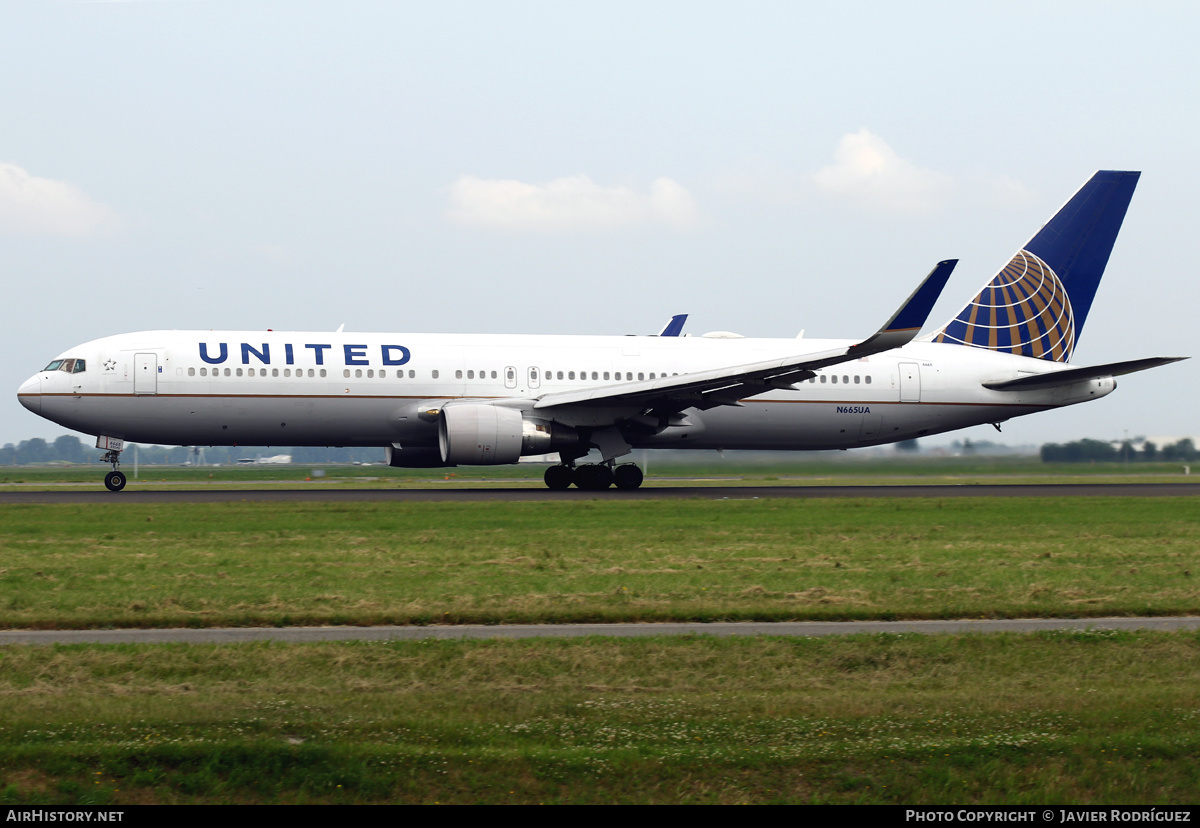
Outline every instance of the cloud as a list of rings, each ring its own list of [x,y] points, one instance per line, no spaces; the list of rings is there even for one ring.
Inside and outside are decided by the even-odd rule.
[[[65,182],[34,176],[21,167],[10,163],[0,162],[0,232],[16,235],[48,235],[81,238],[107,234],[117,227],[117,218],[111,209],[93,200],[77,188]]]
[[[659,178],[652,183],[648,192],[640,193],[627,186],[605,187],[597,184],[584,174],[557,179],[541,185],[501,179],[483,179],[472,176],[461,176],[450,188],[451,207],[446,216],[458,223],[498,228],[555,232],[584,229],[600,229],[652,224],[665,225],[681,229],[693,225],[699,218],[699,209],[688,190],[669,178]]]
[[[948,175],[921,168],[897,155],[885,141],[865,129],[843,136],[835,152],[834,163],[819,170],[814,176],[815,185],[822,192],[860,205],[891,212],[926,213],[945,206],[953,196],[954,182]]]

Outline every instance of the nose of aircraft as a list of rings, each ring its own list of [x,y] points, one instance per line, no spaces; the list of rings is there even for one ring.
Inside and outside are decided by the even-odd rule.
[[[18,398],[22,405],[34,413],[40,415],[42,398],[41,397],[41,380],[40,375],[35,375],[21,385],[18,391]]]

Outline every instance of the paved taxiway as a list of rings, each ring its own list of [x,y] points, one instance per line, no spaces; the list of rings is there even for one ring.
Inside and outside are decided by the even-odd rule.
[[[1165,617],[1155,618],[1036,619],[872,622],[781,622],[613,624],[413,626],[172,629],[84,630],[62,631],[0,631],[0,645],[101,644],[150,644],[173,643],[212,644],[269,641],[304,643],[328,641],[368,641],[450,639],[488,639],[567,638],[597,636],[628,638],[662,635],[691,636],[820,636],[854,634],[904,633],[933,634],[1014,632],[1023,633],[1048,630],[1200,630],[1199,617]]]
[[[0,492],[0,505],[30,503],[84,504],[151,504],[236,502],[240,501],[301,503],[322,502],[391,502],[574,501],[585,499],[642,500],[671,499],[834,498],[926,497],[931,498],[968,497],[1149,497],[1200,496],[1200,475],[1197,482],[1049,484],[969,484],[833,486],[652,486],[633,491],[585,492],[573,489],[558,493],[544,488],[505,488],[501,487],[394,489],[352,489],[216,488],[142,490],[134,486],[115,494],[98,487],[93,491],[31,491],[11,490]]]

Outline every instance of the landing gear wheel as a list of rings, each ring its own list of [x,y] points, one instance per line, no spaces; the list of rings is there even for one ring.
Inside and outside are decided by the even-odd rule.
[[[633,490],[639,488],[643,481],[643,474],[640,468],[635,464],[629,463],[617,467],[614,471],[614,479],[617,488],[623,490]]]
[[[109,472],[105,477],[105,485],[107,489],[114,492],[121,491],[125,486],[127,482],[126,476],[119,471],[113,471]]]
[[[591,491],[600,491],[608,488],[613,482],[613,474],[611,469],[606,465],[588,464],[575,468],[575,485],[581,489]]]
[[[573,481],[574,475],[573,470],[567,466],[563,465],[555,465],[547,468],[544,474],[544,481],[546,486],[550,489],[556,491],[562,491],[567,489]]]

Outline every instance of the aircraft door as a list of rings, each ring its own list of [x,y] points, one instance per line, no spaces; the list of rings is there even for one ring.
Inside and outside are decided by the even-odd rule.
[[[153,353],[136,353],[135,358],[134,393],[141,395],[152,395],[157,393],[157,376],[158,372],[157,355]]]
[[[528,379],[529,387],[533,389],[539,388],[540,384],[540,369],[537,367],[528,367]]]
[[[919,363],[904,362],[899,364],[900,378],[900,402],[920,402],[921,396],[921,379]]]
[[[512,366],[506,366],[504,369],[504,382],[505,388],[510,389],[516,388],[517,382],[517,375],[516,368]]]

